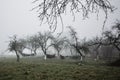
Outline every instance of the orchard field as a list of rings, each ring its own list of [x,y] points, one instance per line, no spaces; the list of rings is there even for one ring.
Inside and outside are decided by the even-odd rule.
[[[97,62],[93,61],[87,61],[82,63],[78,63],[78,61],[74,60],[66,59],[62,60],[54,59],[47,59],[46,61],[42,59],[38,58],[22,58],[20,62],[16,62],[16,59],[14,58],[3,58],[5,59],[0,59],[0,80],[120,80],[120,67],[116,67],[110,66],[105,65],[102,61]]]

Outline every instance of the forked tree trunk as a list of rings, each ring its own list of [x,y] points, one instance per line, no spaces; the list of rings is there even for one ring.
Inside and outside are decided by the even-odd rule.
[[[76,47],[76,51],[80,54],[80,61],[83,62],[83,57],[84,57],[80,50]]]

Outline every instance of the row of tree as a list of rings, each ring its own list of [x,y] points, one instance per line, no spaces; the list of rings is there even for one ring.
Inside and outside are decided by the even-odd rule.
[[[53,56],[55,55],[51,55],[47,53],[48,49],[51,47],[57,52],[57,56],[60,58],[64,58],[63,57],[60,53],[63,49],[69,49],[71,53],[74,51],[76,51],[81,57],[81,61],[83,56],[84,57],[85,56],[81,53],[83,52],[87,52],[88,50],[87,46],[86,44],[82,42],[82,43],[78,40],[77,33],[70,25],[69,28],[68,26],[70,38],[64,37],[60,37],[62,36],[57,37],[53,36],[51,32],[47,31],[49,32],[43,32],[45,33],[38,32],[37,34],[30,36],[25,39],[24,38],[20,39],[19,40],[15,34],[13,37],[10,37],[9,48],[7,48],[11,51],[14,51],[17,57],[17,59],[18,63],[20,59],[20,55],[25,56],[35,56],[37,53],[38,55],[37,50],[41,50],[44,53],[45,57],[44,56],[45,60],[47,57]],[[29,54],[27,54],[23,52],[25,49],[28,49],[32,52]]]
[[[111,47],[111,49],[112,51],[115,47],[119,54],[119,58],[120,56],[120,27],[120,23],[118,22],[113,25],[111,29],[112,30],[107,30],[103,32],[101,37],[96,37],[91,40],[87,41],[85,39],[80,41],[77,35],[77,31],[76,33],[75,29],[70,26],[68,27],[69,31],[69,33],[68,31],[70,37],[63,36],[65,37],[59,36],[60,37],[53,36],[53,34],[52,33],[48,31],[43,33],[39,32],[37,34],[30,36],[25,39],[18,39],[17,36],[14,36],[10,38],[9,49],[10,51],[14,51],[15,52],[17,57],[17,61],[19,61],[20,57],[20,55],[25,56],[35,56],[37,53],[38,55],[37,50],[41,50],[44,53],[45,57],[44,57],[45,59],[51,57],[55,57],[56,54],[60,59],[61,57],[62,59],[61,51],[64,50],[69,50],[71,54],[73,54],[77,53],[78,55],[81,59],[82,62],[83,58],[84,56],[85,58],[85,54],[89,52],[92,55],[94,52],[96,55],[96,60],[98,60],[101,54],[100,55],[101,50],[103,54],[104,53],[103,50],[105,51],[105,48],[102,47]],[[47,50],[51,48],[52,47],[56,52],[57,53],[53,55],[46,53],[49,51]],[[24,49],[28,49],[32,52],[29,54],[23,53]],[[110,52],[106,52],[109,54],[110,54]]]

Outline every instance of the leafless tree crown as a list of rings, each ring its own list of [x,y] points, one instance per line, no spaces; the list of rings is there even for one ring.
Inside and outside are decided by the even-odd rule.
[[[37,9],[37,12],[39,12],[39,16],[41,23],[44,21],[46,21],[48,24],[50,28],[50,29],[55,30],[57,26],[58,21],[60,18],[62,25],[63,23],[61,15],[65,13],[69,6],[70,10],[71,14],[72,12],[74,19],[75,17],[75,13],[82,13],[83,17],[83,18],[87,18],[90,12],[91,13],[96,13],[98,14],[100,9],[102,9],[105,13],[106,15],[105,20],[106,22],[108,11],[113,11],[113,6],[111,6],[111,4],[109,0],[41,0],[43,1],[39,0],[34,0],[33,3],[40,3],[35,7],[32,9]]]

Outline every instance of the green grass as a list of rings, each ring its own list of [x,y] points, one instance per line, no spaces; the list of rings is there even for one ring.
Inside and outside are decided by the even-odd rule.
[[[79,65],[73,60],[60,60],[50,59],[46,61],[43,60],[38,58],[33,58],[31,59],[27,58],[23,58],[20,63],[16,62],[16,60],[14,59],[8,59],[0,60],[0,80],[120,80],[120,68],[118,67],[113,67],[102,65],[97,62],[89,62],[91,61],[86,62],[81,65]]]

